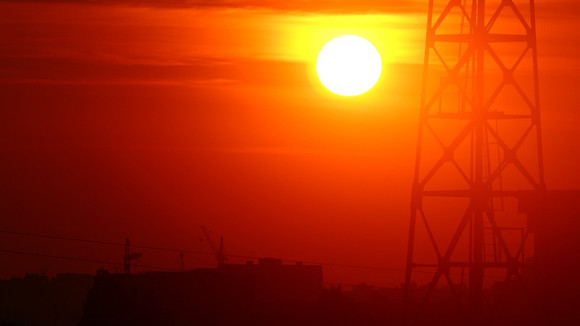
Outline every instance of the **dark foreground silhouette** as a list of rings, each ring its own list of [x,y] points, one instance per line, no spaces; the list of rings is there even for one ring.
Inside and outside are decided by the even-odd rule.
[[[53,279],[36,275],[0,281],[0,325],[140,325],[251,325],[255,326],[314,325],[403,325],[406,319],[409,325],[474,325],[469,319],[469,311],[460,311],[468,300],[469,292],[460,286],[455,290],[464,302],[457,303],[446,287],[436,288],[428,303],[421,308],[421,298],[426,290],[425,286],[412,286],[408,307],[404,309],[404,288],[381,289],[362,284],[347,290],[339,287],[324,288],[322,282],[322,266],[284,265],[280,260],[268,258],[258,262],[240,265],[226,264],[214,269],[199,269],[183,272],[152,272],[136,274],[112,274],[100,270],[95,276],[79,274],[62,274]],[[580,207],[580,191],[552,191],[539,197],[534,194],[522,197],[519,203],[519,212],[528,214],[528,227],[534,235],[534,257],[529,261],[521,279],[494,282],[485,292],[484,319],[480,325],[572,325],[580,325]]]
[[[226,265],[216,269],[200,269],[184,272],[156,272],[136,274],[111,274],[105,271],[98,272],[96,276],[67,274],[51,279],[36,275],[29,275],[24,278],[0,282],[0,325],[234,325],[404,325],[403,288],[377,288],[363,284],[347,289],[338,287],[322,288],[320,267],[298,274],[294,268],[256,272],[259,268],[249,271],[240,265]],[[540,296],[538,288],[529,288],[528,294],[516,285],[498,282],[485,293],[488,300],[487,317],[491,317],[491,309],[497,301],[503,303],[489,320],[489,325],[580,325],[578,289],[569,285],[557,292],[561,294],[550,302],[537,300]],[[468,325],[459,313],[448,289],[438,288],[421,315],[413,315],[420,303],[416,298],[410,305],[409,326],[417,316],[416,325]],[[412,288],[418,299],[426,289],[422,286]],[[557,289],[551,289],[553,295]]]
[[[323,325],[375,325],[396,324],[394,317],[400,315],[401,289],[378,289],[362,284],[344,292],[340,287],[322,288],[322,266],[294,265],[282,265],[280,260],[264,259],[258,264],[236,265],[226,265],[213,269],[199,269],[183,272],[152,272],[136,274],[113,274],[100,270],[94,278],[83,277],[83,286],[70,282],[71,291],[61,294],[45,290],[45,296],[37,297],[41,288],[54,289],[54,280],[36,276],[0,282],[3,301],[10,301],[13,294],[17,293],[22,298],[10,308],[3,306],[0,311],[4,325]],[[77,305],[57,308],[64,314],[55,314],[51,309],[61,304],[60,300],[72,292],[79,293],[74,299]]]

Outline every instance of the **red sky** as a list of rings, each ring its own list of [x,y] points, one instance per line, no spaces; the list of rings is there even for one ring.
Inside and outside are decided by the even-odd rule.
[[[325,267],[326,281],[394,285],[402,282],[408,223],[410,192],[414,163],[427,1],[151,1],[0,1],[0,148],[1,152],[0,229],[120,242],[129,235],[133,243],[209,251],[198,228],[201,223],[225,238],[226,254],[269,256],[309,261],[391,268],[395,271]],[[580,73],[580,25],[577,21],[580,5],[575,1],[537,1],[539,68],[547,186],[554,190],[580,187],[580,114],[578,109]],[[363,96],[348,99],[328,93],[318,82],[313,69],[316,55],[325,42],[340,34],[356,34],[368,38],[383,55],[384,73],[376,87]],[[67,256],[121,261],[122,249],[0,234],[0,248]],[[94,272],[99,265],[0,254],[0,278],[38,272],[50,264],[49,274],[66,271]],[[176,267],[178,254],[146,252],[142,264]],[[185,258],[188,268],[211,266],[211,259],[192,255]]]

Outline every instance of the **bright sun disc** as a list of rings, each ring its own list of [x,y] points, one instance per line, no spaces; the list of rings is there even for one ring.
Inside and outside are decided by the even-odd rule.
[[[362,37],[351,35],[345,35],[334,38],[323,47],[318,56],[316,66],[316,71],[321,82],[327,89],[336,94],[346,96],[355,96],[364,93],[373,87],[379,79],[382,69],[382,64],[379,52],[371,43]]]

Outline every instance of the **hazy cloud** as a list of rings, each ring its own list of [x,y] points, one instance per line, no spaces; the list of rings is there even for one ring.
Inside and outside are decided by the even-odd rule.
[[[0,2],[37,3],[79,3],[99,5],[117,5],[121,4],[135,6],[159,7],[168,8],[258,8],[288,11],[316,12],[351,13],[378,12],[395,13],[406,12],[425,11],[427,6],[426,1],[414,0],[395,0],[391,1],[369,0],[360,0],[356,1],[348,0],[303,0],[289,1],[267,0],[153,0],[0,0]]]

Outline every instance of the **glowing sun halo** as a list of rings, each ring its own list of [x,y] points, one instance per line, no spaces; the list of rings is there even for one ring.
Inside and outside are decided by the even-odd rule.
[[[317,74],[321,82],[327,89],[336,94],[346,96],[354,96],[362,94],[366,92],[374,86],[379,79],[382,69],[382,64],[380,55],[376,48],[368,41],[362,37],[351,35],[344,35],[335,38],[328,42],[322,49],[318,55],[316,66]]]

